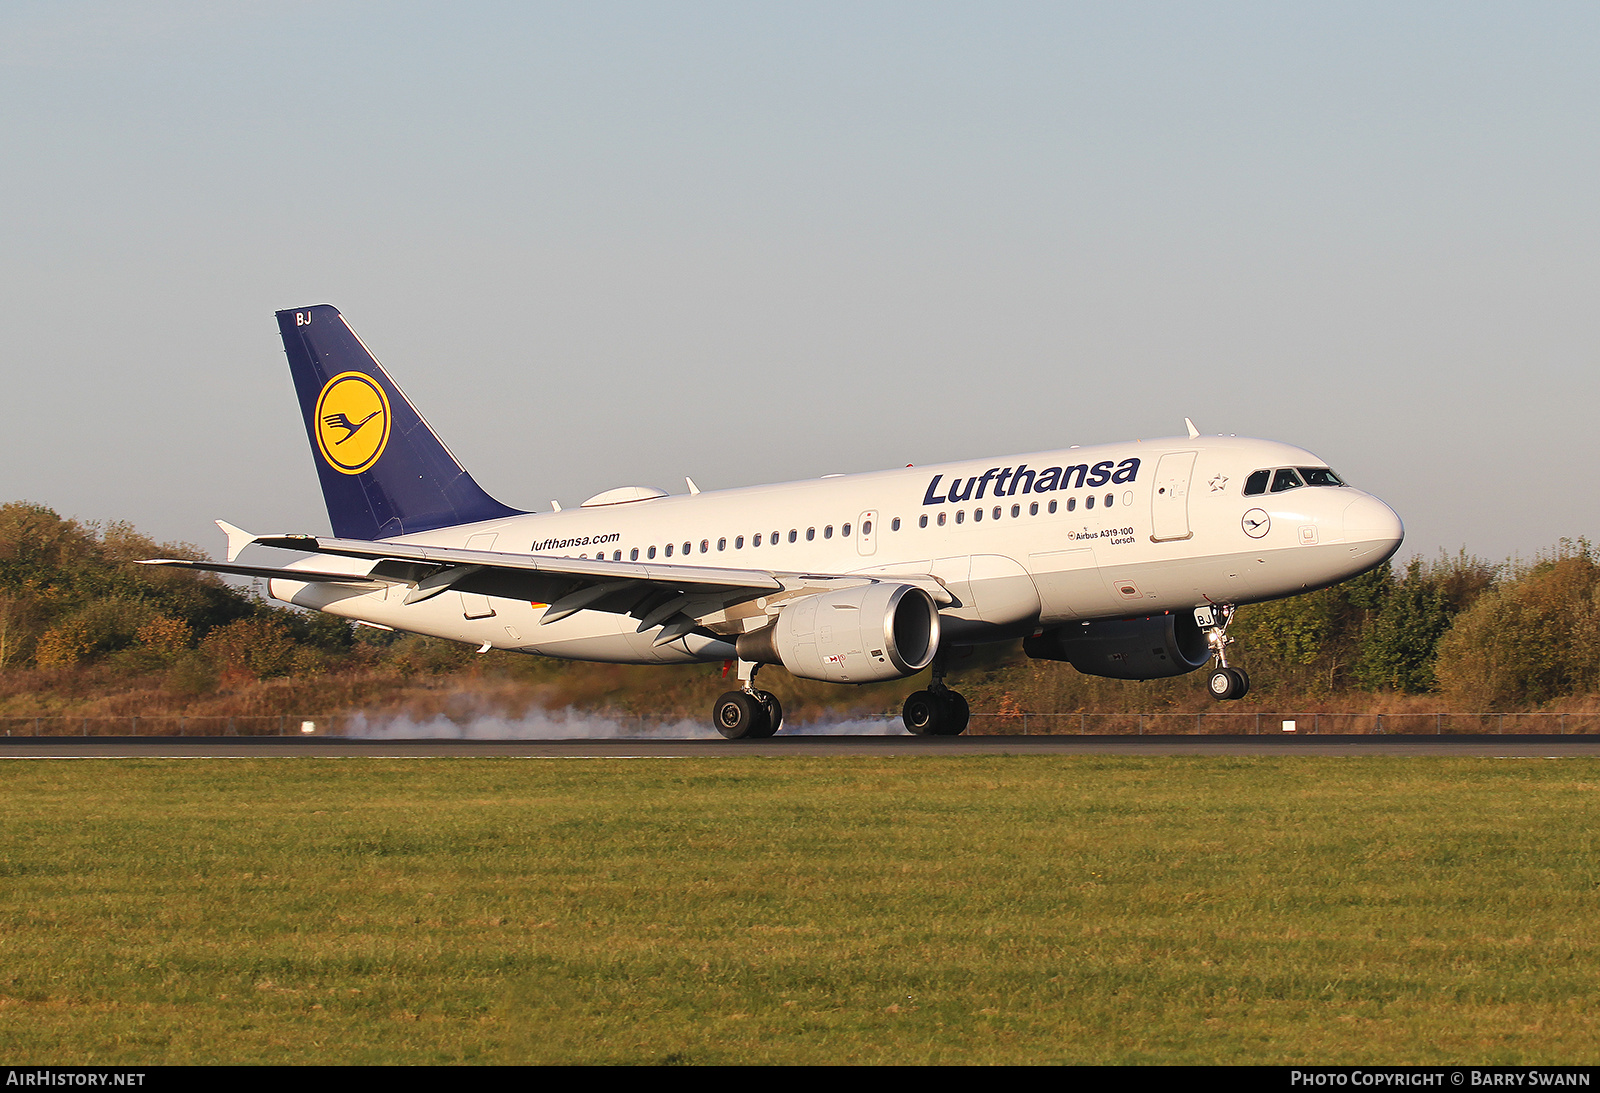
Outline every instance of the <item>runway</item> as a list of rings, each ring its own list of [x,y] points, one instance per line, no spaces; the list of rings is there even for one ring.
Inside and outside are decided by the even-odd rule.
[[[333,737],[0,737],[0,759],[91,758],[506,758],[573,759],[767,757],[884,757],[1036,755],[1206,756],[1442,756],[1500,758],[1567,758],[1600,756],[1600,736],[1516,735],[1438,736],[1326,735],[1286,737],[1242,736],[980,736],[947,738],[797,735],[742,741],[633,738],[542,740],[388,739]]]

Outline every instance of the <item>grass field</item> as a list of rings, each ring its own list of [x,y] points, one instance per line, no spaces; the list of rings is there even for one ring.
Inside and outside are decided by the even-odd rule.
[[[1600,869],[1595,837],[1600,761],[1006,757],[885,759],[9,761],[0,770],[0,1063],[381,1062],[781,1063],[870,1062],[1593,1063],[1600,1054]]]

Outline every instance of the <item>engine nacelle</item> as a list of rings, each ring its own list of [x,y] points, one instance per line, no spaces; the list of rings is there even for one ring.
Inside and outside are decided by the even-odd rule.
[[[771,627],[737,638],[737,653],[743,660],[780,664],[794,676],[830,682],[859,684],[901,678],[918,672],[931,662],[941,641],[938,607],[928,593],[912,585],[875,583],[802,597],[785,607]]]
[[[1066,661],[1083,673],[1113,678],[1141,680],[1175,676],[1201,668],[1211,658],[1210,646],[1190,611],[1130,619],[1075,622],[1025,639],[1023,649],[1030,658]]]

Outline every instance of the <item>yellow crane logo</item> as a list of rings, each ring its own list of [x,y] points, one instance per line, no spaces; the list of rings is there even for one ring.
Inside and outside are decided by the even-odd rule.
[[[320,392],[314,414],[315,433],[319,452],[327,463],[341,473],[355,475],[370,468],[382,454],[390,434],[390,408],[386,394],[377,382],[363,373],[352,371],[339,374],[328,381]]]

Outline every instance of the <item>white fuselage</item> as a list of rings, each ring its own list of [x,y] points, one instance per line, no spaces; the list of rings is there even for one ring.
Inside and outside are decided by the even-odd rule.
[[[1214,436],[1134,442],[608,504],[523,515],[403,537],[395,542],[500,552],[800,573],[933,576],[956,600],[940,612],[945,643],[970,644],[1027,635],[1069,620],[1142,616],[1206,605],[1258,602],[1326,586],[1379,565],[1397,549],[1404,533],[1398,517],[1379,499],[1349,486],[1308,486],[1246,496],[1247,477],[1260,470],[1327,466],[1304,449],[1269,441]],[[641,663],[722,659],[733,655],[730,642],[692,634],[656,647],[631,616],[585,610],[541,626],[544,604],[452,592],[407,605],[399,591],[274,579],[271,596],[361,621],[482,645],[578,659]],[[371,561],[346,560],[352,575],[370,571]]]

